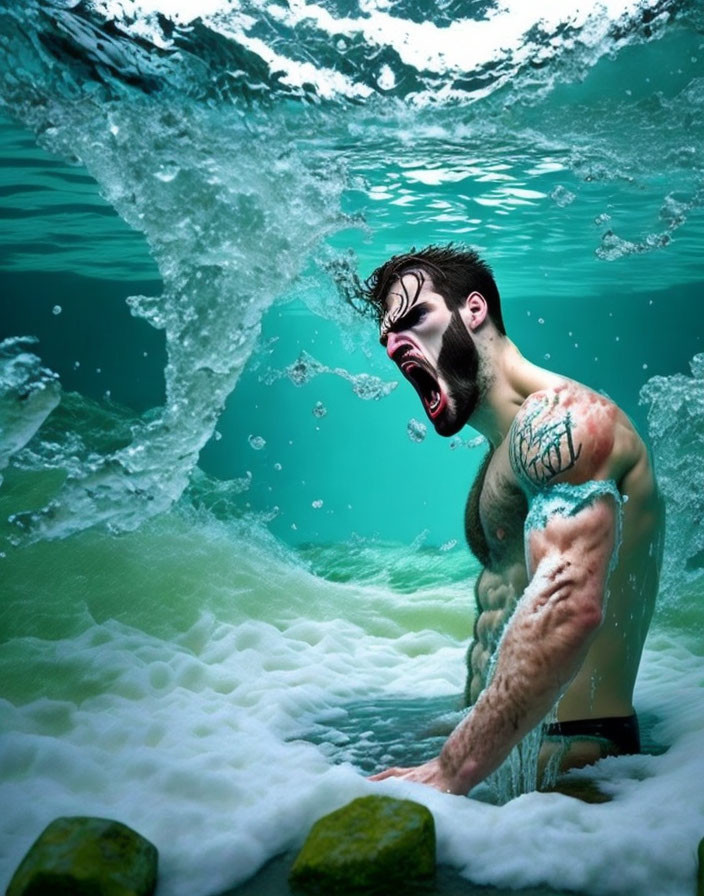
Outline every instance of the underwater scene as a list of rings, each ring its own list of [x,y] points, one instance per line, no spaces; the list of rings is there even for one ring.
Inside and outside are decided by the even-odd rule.
[[[693,894],[704,813],[704,8],[695,0],[549,0],[440,0],[0,0],[0,888],[43,828],[59,814],[117,818],[149,838],[160,850],[159,896],[213,896],[243,884],[275,857],[299,847],[314,820],[358,796],[380,792],[427,804],[436,822],[439,861],[475,884],[595,894]],[[380,346],[377,326],[354,307],[354,286],[394,253],[452,241],[475,247],[494,269],[508,334],[528,359],[608,395],[625,411],[649,445],[668,512],[662,583],[634,694],[646,752],[604,759],[573,775],[596,784],[612,800],[595,806],[557,793],[528,792],[501,800],[484,784],[466,799],[400,780],[371,783],[366,777],[390,765],[410,765],[436,755],[460,709],[475,613],[474,584],[480,568],[465,544],[463,514],[468,492],[488,447],[469,426],[449,439],[436,435],[415,393]]]

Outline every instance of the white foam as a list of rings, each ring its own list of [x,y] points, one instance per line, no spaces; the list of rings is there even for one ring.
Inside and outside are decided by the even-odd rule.
[[[704,703],[699,660],[663,636],[648,650],[638,692],[639,706],[662,717],[657,736],[674,745],[666,755],[604,760],[593,773],[615,794],[613,803],[593,807],[562,796],[531,794],[500,808],[394,781],[375,787],[350,765],[332,767],[321,748],[296,739],[303,719],[335,710],[341,702],[377,695],[433,696],[460,692],[464,679],[464,643],[450,634],[468,603],[467,589],[431,589],[409,597],[377,588],[330,584],[253,547],[233,560],[229,598],[222,585],[225,568],[211,570],[218,549],[215,531],[199,572],[218,584],[213,609],[170,640],[111,619],[99,625],[86,619],[85,631],[73,639],[16,638],[11,649],[35,675],[49,669],[53,680],[35,687],[42,695],[22,705],[0,704],[4,742],[0,851],[6,858],[1,873],[6,879],[40,829],[57,815],[82,813],[119,818],[149,837],[160,848],[160,896],[218,891],[251,876],[268,857],[299,844],[315,818],[365,792],[392,792],[427,803],[437,819],[439,860],[454,864],[475,881],[516,887],[540,882],[602,894],[643,891],[683,896],[692,880],[695,842],[704,832],[704,794],[693,786],[704,770]],[[247,603],[231,616],[227,602],[241,600],[249,588],[261,618],[247,618]],[[170,617],[168,601],[155,598],[152,613]],[[439,627],[427,628],[422,620],[436,618]]]

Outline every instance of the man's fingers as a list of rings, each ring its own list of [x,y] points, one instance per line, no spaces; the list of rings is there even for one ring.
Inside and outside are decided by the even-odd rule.
[[[381,781],[391,777],[401,777],[407,773],[410,769],[396,767],[388,769],[369,777],[368,780],[373,781]]]

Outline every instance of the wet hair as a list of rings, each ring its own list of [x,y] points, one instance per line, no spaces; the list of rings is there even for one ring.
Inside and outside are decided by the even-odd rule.
[[[406,273],[420,270],[429,276],[435,289],[444,299],[449,309],[453,311],[461,307],[472,291],[479,292],[486,300],[490,317],[500,334],[506,335],[499,294],[491,269],[474,250],[457,246],[451,243],[446,246],[429,246],[418,251],[414,247],[407,253],[396,255],[377,268],[363,284],[359,284],[357,299],[367,309],[380,323],[386,311],[385,299],[392,284]]]

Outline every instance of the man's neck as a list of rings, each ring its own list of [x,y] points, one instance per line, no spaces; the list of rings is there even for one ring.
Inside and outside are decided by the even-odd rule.
[[[504,440],[519,409],[528,396],[534,392],[561,382],[562,378],[533,364],[524,358],[511,340],[504,336],[495,336],[485,342],[481,355],[480,374],[483,380],[483,394],[476,409],[467,422],[485,437],[495,449]]]

